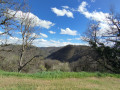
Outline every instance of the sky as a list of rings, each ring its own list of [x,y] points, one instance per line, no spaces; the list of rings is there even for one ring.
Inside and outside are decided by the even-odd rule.
[[[40,47],[47,47],[56,46],[56,47],[60,46],[64,46],[69,44],[78,45],[88,45],[87,43],[81,40],[81,38],[83,34],[86,30],[90,21],[92,20],[97,21],[99,21],[101,26],[101,31],[98,33],[103,33],[107,26],[105,22],[105,17],[110,15],[109,14],[110,10],[109,10],[111,5],[114,6],[116,11],[119,12],[120,12],[120,5],[119,7],[120,0],[28,0],[28,3],[30,7],[30,13],[31,17],[35,17],[35,19],[32,23],[32,25],[39,27],[41,27],[40,30],[36,31],[33,34],[40,36],[34,40],[33,45]],[[13,43],[18,41],[20,39],[18,34],[15,38],[11,37],[8,39],[10,39],[9,43]],[[22,17],[20,15],[21,12],[19,12],[17,16],[18,18]],[[14,14],[14,11],[13,12]]]

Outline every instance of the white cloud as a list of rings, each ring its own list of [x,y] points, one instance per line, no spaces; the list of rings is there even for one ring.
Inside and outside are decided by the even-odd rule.
[[[100,23],[99,25],[100,29],[98,33],[100,37],[101,36],[104,34],[106,34],[106,32],[111,31],[110,27],[108,23],[109,22],[110,23],[107,17],[110,17],[110,14],[109,13],[97,12],[98,11],[89,12],[86,8],[86,6],[89,4],[86,2],[84,0],[78,8],[78,11],[84,15],[85,15],[86,18],[96,21]]]
[[[41,47],[57,47],[69,45],[69,44],[74,45],[89,45],[86,43],[74,43],[70,42],[58,41],[60,40],[56,41],[54,40],[50,40],[40,39],[38,38],[32,41],[34,42],[32,43],[34,46]],[[17,37],[9,37],[8,40],[7,44],[22,44],[22,39]],[[6,40],[2,39],[0,41],[5,41]],[[1,42],[0,43],[1,45]]]
[[[78,10],[81,14],[85,15],[86,18],[93,20],[97,22],[99,22],[99,30],[97,31],[97,35],[98,37],[105,36],[106,36],[108,37],[106,37],[99,40],[99,41],[103,43],[108,46],[110,46],[114,45],[114,43],[108,40],[117,40],[114,38],[110,37],[107,36],[112,36],[113,36],[113,33],[116,32],[117,32],[116,26],[112,24],[111,20],[109,18],[113,17],[108,13],[104,13],[100,11],[100,12],[95,11],[91,12],[88,11],[86,7],[88,5],[87,2],[83,1],[79,7],[78,6]],[[81,39],[82,39],[85,40],[83,39],[89,40],[89,38],[87,37],[81,37]],[[111,27],[114,28],[114,32],[111,28]]]
[[[54,13],[58,15],[56,16],[65,16],[66,15],[68,17],[74,18],[73,13],[68,10],[64,9],[61,10],[56,8],[55,6],[55,8],[51,8]]]
[[[0,31],[0,35],[1,34],[4,32]]]
[[[35,42],[33,43],[36,47],[38,42],[39,44],[39,42],[42,43],[40,42],[44,43],[48,41],[44,39],[36,39],[32,42]]]
[[[32,32],[31,37],[39,38],[40,36],[35,33],[33,33]]]
[[[83,1],[79,7],[78,6],[78,11],[84,15],[87,16],[85,17],[96,21],[104,22],[105,22],[107,18],[108,16],[109,18],[109,13],[106,13],[94,11],[91,13],[86,9],[87,4],[88,6],[87,2]],[[104,21],[104,20],[105,20],[105,21]]]
[[[51,31],[48,32],[51,34],[55,34],[57,32]]]
[[[88,6],[87,2],[83,1],[80,5],[79,4],[78,11],[84,14],[84,12],[88,12],[86,8],[87,4]]]
[[[21,39],[17,37],[9,37],[7,41],[8,44],[21,44],[22,43],[22,39]],[[3,41],[6,41],[4,39],[3,39]],[[4,43],[4,42],[3,42],[3,43]]]
[[[71,35],[77,35],[77,31],[76,30],[72,30],[68,28],[64,29],[61,29],[61,30],[60,34],[64,34]]]
[[[12,39],[19,40],[19,38],[17,37],[9,37],[9,39],[14,40]]]
[[[81,37],[79,38],[75,38],[75,40],[82,40]]]
[[[69,6],[62,6],[62,8],[67,9],[69,9]]]
[[[69,44],[74,45],[89,45],[86,43],[75,43],[67,42],[63,42],[52,40],[46,41],[48,40],[41,39],[43,40],[39,39],[38,39],[34,40],[33,46],[34,45],[40,47],[57,47],[69,45]]]
[[[75,40],[79,40],[79,41],[83,39],[81,39],[82,37],[81,35],[79,38],[67,39],[68,41]]]
[[[40,37],[47,38],[48,36],[46,34],[40,33]]]
[[[46,20],[42,20],[37,17],[37,16],[30,12],[25,12],[27,13],[20,11],[16,11],[9,9],[8,8],[8,13],[4,15],[8,17],[13,17],[11,16],[16,15],[14,16],[15,18],[13,19],[20,21],[20,22],[24,22],[25,23],[23,24],[28,23],[33,27],[36,26],[48,29],[55,24],[51,22]]]

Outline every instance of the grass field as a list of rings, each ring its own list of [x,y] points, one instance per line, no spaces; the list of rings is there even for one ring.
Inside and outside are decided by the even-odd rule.
[[[100,73],[93,73],[81,72],[77,73],[73,72],[44,72],[33,74],[25,74],[21,73],[9,72],[0,71],[0,90],[120,90],[120,75],[116,74]]]

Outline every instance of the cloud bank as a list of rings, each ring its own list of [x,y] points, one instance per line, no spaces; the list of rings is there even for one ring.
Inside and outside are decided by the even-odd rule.
[[[70,45],[89,45],[86,43],[76,43],[68,42],[66,41],[62,42],[58,40],[58,41],[53,40],[49,40],[41,39],[37,38],[39,39],[35,39],[33,42],[33,45],[39,47],[59,47],[68,45],[72,44]],[[9,37],[8,40],[7,44],[21,44],[22,43],[22,39],[15,37]],[[1,39],[0,41],[3,41],[5,40]],[[0,43],[1,45],[1,42]]]
[[[4,14],[6,16],[10,18],[14,16],[14,19],[20,21],[18,22],[23,22],[25,25],[25,23],[29,23],[31,26],[32,27],[38,26],[39,27],[48,29],[55,24],[51,22],[46,20],[39,19],[37,16],[30,12],[28,12],[16,11],[9,9],[7,10],[8,12]]]

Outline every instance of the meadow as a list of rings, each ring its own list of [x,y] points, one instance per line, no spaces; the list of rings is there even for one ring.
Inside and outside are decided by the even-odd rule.
[[[45,72],[41,72],[33,74],[20,73],[14,72],[10,72],[0,71],[0,90],[120,90],[120,75],[118,74],[102,73],[98,72],[94,73],[86,72],[63,72],[59,71],[49,72],[51,71]]]

